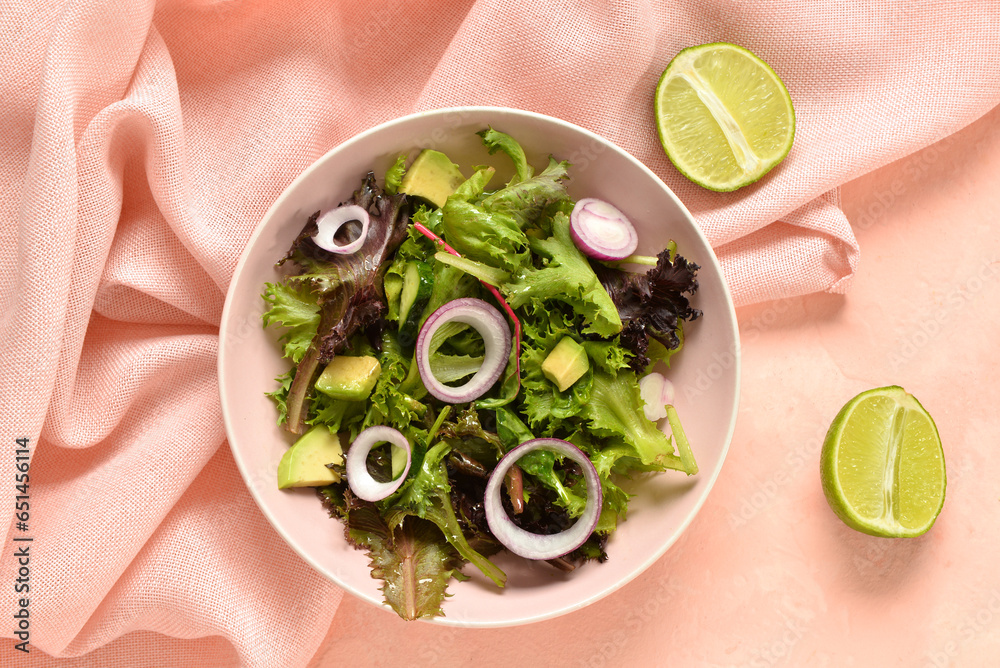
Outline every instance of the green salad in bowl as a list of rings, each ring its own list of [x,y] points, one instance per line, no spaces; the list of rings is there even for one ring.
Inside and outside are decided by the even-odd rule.
[[[367,169],[355,173],[351,195],[285,211],[283,228],[267,245],[272,267],[256,286],[273,375],[269,385],[240,384],[241,395],[255,385],[268,400],[271,424],[264,428],[260,402],[255,400],[256,439],[277,438],[267,458],[249,456],[232,411],[226,413],[237,462],[262,508],[289,543],[335,581],[373,601],[379,600],[405,619],[432,618],[479,626],[518,623],[579,607],[628,580],[664,551],[693,516],[719,471],[732,430],[738,380],[738,356],[731,302],[714,258],[688,216],[677,233],[648,234],[648,210],[635,204],[636,187],[613,193],[578,182],[600,170],[604,149],[564,156],[557,145],[539,161],[538,127],[523,129],[525,112],[455,111],[454,143],[426,141],[375,156]],[[223,397],[239,383],[228,358],[251,337],[224,337],[220,363]],[[321,545],[367,569],[369,584],[328,566]],[[501,600],[537,598],[544,582],[556,596],[547,606],[505,611]],[[665,527],[667,535],[621,540],[633,524]],[[690,348],[717,366],[682,370]],[[708,356],[703,340],[730,343],[724,355]],[[700,303],[707,261],[713,304]],[[266,261],[263,243],[254,241],[256,264]],[[701,412],[717,405],[726,411],[717,417]],[[713,382],[684,384],[700,374]],[[723,430],[703,427],[722,417]],[[579,596],[566,598],[582,580]]]

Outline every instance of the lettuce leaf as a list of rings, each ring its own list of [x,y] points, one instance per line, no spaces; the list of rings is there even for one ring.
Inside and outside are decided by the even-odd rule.
[[[368,410],[361,428],[367,428],[371,426],[388,424],[407,434],[411,424],[425,415],[428,407],[404,389],[403,382],[408,376],[411,363],[403,354],[395,334],[385,330],[382,336],[382,351],[379,357],[381,372],[368,401]]]
[[[544,436],[552,436],[562,427],[561,420],[577,415],[589,399],[593,370],[589,369],[583,376],[563,392],[542,373],[542,364],[563,337],[569,336],[577,340],[581,338],[578,332],[582,319],[556,301],[549,310],[537,304],[529,305],[522,320],[523,334],[521,359],[522,363],[522,386],[524,394],[523,405],[525,414],[531,427]]]
[[[519,308],[532,301],[556,300],[564,302],[583,315],[587,321],[582,331],[610,338],[621,331],[623,325],[617,308],[598,278],[587,259],[578,249],[571,238],[569,217],[559,211],[553,218],[553,236],[545,239],[531,239],[531,250],[546,260],[541,268],[528,267],[512,282],[504,285],[502,289],[512,307]]]
[[[266,283],[262,297],[269,307],[262,315],[264,327],[273,326],[285,327],[285,331],[279,336],[279,342],[282,343],[284,356],[297,364],[306,353],[316,333],[320,320],[320,308],[316,299],[307,286],[284,283]]]
[[[455,513],[450,494],[450,487],[445,459],[452,446],[445,442],[440,442],[427,450],[418,472],[411,478],[392,496],[380,503],[386,523],[392,529],[400,527],[406,518],[413,516],[434,522],[445,538],[463,558],[477,567],[499,587],[504,587],[507,575],[483,555],[471,547],[463,533]]]
[[[274,391],[265,393],[275,404],[278,414],[277,423],[280,427],[287,421],[287,399],[294,376],[294,368],[274,379],[279,385]]]
[[[683,342],[682,322],[695,320],[702,315],[701,311],[692,307],[686,295],[694,294],[698,290],[697,272],[700,266],[673,252],[669,247],[657,255],[657,264],[644,274],[627,272],[594,262],[595,272],[616,307],[625,326],[621,336],[622,344],[633,353],[632,369],[640,373],[650,365],[650,357],[668,360],[670,352],[678,350]],[[650,345],[657,343],[650,354]]]
[[[350,339],[357,332],[368,332],[371,336],[380,327],[386,307],[381,297],[382,277],[394,252],[406,237],[409,219],[404,195],[385,195],[376,185],[373,173],[369,172],[358,191],[352,197],[351,202],[368,210],[371,220],[368,233],[361,248],[350,255],[331,253],[319,247],[312,239],[317,229],[318,212],[311,216],[285,256],[278,262],[279,266],[289,263],[295,267],[286,282],[310,289],[319,304],[319,320],[314,338],[298,361],[295,375],[286,399],[287,417],[284,427],[294,434],[302,434],[309,414],[313,382],[321,366],[350,346]]]
[[[344,431],[349,432],[351,439],[355,438],[361,429],[361,425],[365,416],[365,402],[337,400],[318,392],[310,406],[310,417],[305,421],[309,425],[324,424],[334,433]]]
[[[459,570],[464,562],[455,549],[445,540],[434,523],[409,516],[397,527],[390,529],[380,515],[376,505],[353,497],[348,487],[343,494],[334,486],[321,489],[321,496],[331,515],[339,515],[346,524],[345,533],[349,544],[368,553],[372,577],[383,580],[381,589],[386,603],[402,618],[408,620],[443,615],[441,605],[446,595],[446,589],[452,578],[465,579]]]
[[[586,419],[592,433],[599,437],[613,439],[618,444],[603,451],[595,451],[592,458],[597,466],[600,461],[599,471],[607,472],[614,466],[618,459],[630,457],[652,470],[672,469],[692,473],[676,453],[669,438],[657,428],[655,423],[645,417],[637,379],[632,371],[620,371],[614,378],[601,370],[594,373],[590,400],[579,414]]]
[[[503,150],[514,160],[518,175],[508,186],[484,195],[485,187],[495,170],[491,168],[481,168],[451,195],[442,209],[442,224],[445,240],[467,259],[509,272],[528,266],[530,259],[528,238],[524,230],[532,226],[549,205],[569,199],[562,181],[567,178],[568,164],[550,159],[548,167],[540,174],[532,176],[521,149],[512,138],[501,133],[487,131],[483,134],[484,142],[491,151]]]
[[[384,190],[387,194],[394,195],[398,192],[403,177],[406,171],[406,155],[401,155],[396,158],[393,164],[386,172],[384,180]]]
[[[523,150],[519,143],[510,136],[505,133],[494,130],[491,126],[476,134],[480,137],[491,155],[495,154],[498,150],[504,152],[513,162],[516,172],[515,177],[508,185],[527,180],[533,176],[534,170],[528,163]]]
[[[485,210],[497,215],[505,215],[514,221],[520,229],[524,230],[533,225],[547,206],[555,202],[563,202],[569,199],[563,181],[568,178],[569,162],[558,162],[551,158],[548,165],[541,173],[503,188],[487,196],[482,200],[481,205]]]
[[[493,170],[479,170],[449,198],[442,209],[442,230],[446,241],[464,257],[509,272],[526,265],[529,260],[528,240],[515,219],[506,213],[492,211],[476,201],[482,193],[486,178],[491,175]]]

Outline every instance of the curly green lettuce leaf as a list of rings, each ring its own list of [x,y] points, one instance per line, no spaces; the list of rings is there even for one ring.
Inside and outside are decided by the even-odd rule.
[[[592,364],[601,370],[611,375],[616,375],[619,370],[628,368],[631,356],[627,350],[621,346],[618,340],[607,341],[595,340],[585,340],[579,342],[586,352]]]
[[[307,286],[285,283],[266,283],[262,296],[268,307],[262,316],[264,327],[275,326],[284,327],[285,331],[280,335],[279,340],[283,347],[284,356],[297,364],[307,352],[312,341],[316,334],[320,319],[320,307],[316,299]]]
[[[442,229],[444,238],[455,250],[468,259],[509,272],[528,263],[529,259],[528,240],[514,218],[504,212],[493,212],[476,201],[482,193],[487,177],[492,175],[493,169],[478,170],[449,197],[442,209]]]
[[[515,182],[492,193],[484,194],[485,185],[494,172],[493,168],[480,169],[451,195],[442,210],[442,227],[445,240],[466,258],[508,272],[528,266],[530,259],[527,234],[523,230],[533,226],[548,206],[555,202],[569,200],[563,182],[567,175],[568,163],[550,160],[549,166],[541,173]],[[515,162],[523,160],[523,153],[508,136],[498,147],[512,152]],[[520,170],[527,176],[526,163]]]
[[[589,367],[585,374],[563,392],[542,372],[542,364],[563,337],[571,336],[570,331],[560,321],[559,310],[553,310],[547,322],[525,320],[521,359],[522,363],[522,384],[524,395],[523,403],[524,411],[532,427],[544,435],[551,436],[562,426],[561,420],[577,415],[590,398],[593,370]]]
[[[618,343],[617,339],[609,341],[584,339],[580,333],[583,326],[583,318],[561,302],[549,301],[546,306],[530,305],[522,310],[523,340],[521,357],[523,396],[522,409],[533,429],[546,436],[552,436],[564,427],[562,420],[578,415],[590,398],[594,369],[601,370],[613,375],[620,369],[627,367],[628,354]],[[591,363],[584,375],[562,392],[542,371],[542,364],[564,337],[572,338],[582,345]]]
[[[635,457],[635,450],[625,445],[618,446],[602,443],[591,434],[582,429],[570,435],[567,439],[588,454],[596,469],[601,480],[603,499],[602,511],[595,531],[606,536],[615,530],[619,521],[626,518],[628,503],[631,496],[620,487],[613,472],[619,462],[638,463]],[[625,472],[631,472],[630,468]]]
[[[602,534],[609,534],[615,531],[620,520],[626,519],[628,503],[631,496],[619,486],[612,476],[601,478],[603,501],[602,509],[595,532]]]
[[[534,170],[528,163],[524,152],[519,143],[508,134],[489,128],[478,133],[491,156],[498,151],[505,153],[513,162],[516,174],[509,185],[528,180],[533,176]]]
[[[448,541],[464,559],[476,566],[499,587],[504,587],[507,576],[491,561],[471,547],[463,533],[455,513],[450,494],[450,487],[445,459],[452,446],[445,442],[440,442],[427,450],[417,473],[411,478],[392,496],[381,503],[386,524],[393,529],[400,526],[407,517],[414,516],[433,522]]]
[[[549,205],[555,202],[565,202],[569,200],[563,181],[567,179],[569,162],[558,162],[550,158],[548,166],[540,173],[527,179],[512,184],[488,195],[480,201],[482,208],[495,215],[504,215],[512,219],[521,230],[531,227]]]
[[[452,578],[466,579],[459,570],[465,562],[433,523],[416,517],[408,517],[397,527],[390,529],[380,515],[376,505],[356,498],[347,489],[342,495],[335,485],[320,490],[324,503],[332,515],[339,515],[346,524],[345,533],[349,544],[368,553],[372,577],[384,581],[381,588],[386,603],[403,619],[410,620],[443,615],[441,605],[446,595],[446,589]]]
[[[360,431],[365,415],[365,402],[359,401],[347,401],[335,399],[321,393],[317,393],[310,407],[310,416],[305,423],[310,426],[321,424],[325,425],[334,433],[343,431],[349,432],[352,440]]]
[[[561,213],[568,217],[570,216],[574,207],[574,201],[568,198],[551,202],[545,206],[536,220],[526,231],[529,237],[545,238],[553,236],[553,223],[557,214]]]
[[[532,301],[557,300],[568,304],[585,317],[586,323],[582,332],[595,334],[605,337],[612,337],[621,331],[622,323],[616,307],[586,258],[578,249],[571,238],[569,218],[560,211],[553,219],[553,236],[545,239],[531,239],[531,250],[546,260],[540,268],[527,267],[511,282],[503,285],[503,291],[512,307],[519,308]]]
[[[409,374],[411,363],[403,354],[395,334],[387,330],[382,333],[382,349],[379,359],[381,370],[375,386],[368,400],[368,410],[361,428],[367,428],[371,426],[389,424],[405,433],[410,429],[411,424],[423,417],[427,410],[427,406],[403,387],[403,382]]]
[[[441,233],[442,221],[442,212],[440,208],[435,207],[431,207],[421,204],[411,216],[411,220],[415,223],[419,223],[431,231],[437,233]],[[419,236],[423,242],[428,243],[430,248],[435,248],[434,243],[415,230],[411,228],[411,236]]]
[[[387,194],[394,195],[398,193],[401,182],[406,170],[406,155],[399,155],[386,172],[384,180],[384,190]]]
[[[279,426],[283,425],[287,419],[287,399],[294,377],[294,368],[274,379],[279,385],[274,391],[265,393],[275,404],[278,413],[277,422]]]
[[[603,458],[612,460],[599,466],[599,470],[607,471],[619,458],[630,457],[653,470],[675,469],[689,474],[694,473],[676,453],[670,440],[643,412],[643,402],[635,375],[630,371],[621,371],[614,377],[600,371],[594,373],[590,400],[579,414],[587,420],[591,432],[600,437],[617,439],[619,444],[605,450],[603,454],[597,452],[593,458],[596,466]]]

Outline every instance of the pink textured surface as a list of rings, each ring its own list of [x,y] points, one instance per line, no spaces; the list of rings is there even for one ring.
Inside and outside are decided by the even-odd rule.
[[[0,663],[59,665],[44,652],[79,666],[284,666],[333,664],[346,655],[356,665],[503,663],[513,659],[571,665],[656,665],[670,652],[679,664],[988,665],[1000,652],[1000,582],[997,577],[997,393],[998,296],[995,213],[1000,152],[996,111],[941,145],[904,157],[981,117],[1000,102],[1000,10],[995,3],[709,2],[524,3],[502,2],[328,2],[74,0],[7,3],[0,12],[0,221],[0,350],[0,437],[32,436],[32,655],[15,654],[10,640],[0,645]],[[221,299],[246,239],[271,202],[315,158],[360,130],[411,111],[457,103],[523,107],[567,119],[615,141],[663,177],[695,214],[716,246],[740,302],[778,301],[742,310],[745,357],[743,412],[729,462],[709,503],[681,542],[640,579],[589,609],[529,628],[474,632],[400,623],[387,614],[345,598],[282,544],[252,504],[224,444],[214,374]],[[787,82],[799,113],[796,146],[786,162],[761,183],[733,195],[704,193],[673,172],[655,141],[649,99],[659,73],[682,46],[719,40],[743,43],[770,62]],[[938,419],[949,463],[949,496],[940,522],[925,538],[901,543],[856,535],[837,523],[824,505],[815,471],[819,438],[839,406],[859,389],[894,382],[908,387]],[[7,535],[0,561],[3,610],[13,610],[14,551]],[[14,458],[0,458],[0,514],[12,517]],[[841,189],[837,186],[901,157],[902,161]],[[854,283],[848,296],[793,297],[815,291],[841,292]]]

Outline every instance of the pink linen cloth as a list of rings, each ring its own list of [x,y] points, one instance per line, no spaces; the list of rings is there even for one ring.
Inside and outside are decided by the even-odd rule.
[[[72,0],[63,3],[23,1],[0,9],[2,285],[0,516],[11,518],[0,556],[3,635],[12,637],[18,570],[14,538],[30,537],[30,655],[19,654],[11,640],[0,643],[0,664],[15,656],[21,665],[304,666],[320,644],[343,595],[287,548],[255,507],[225,446],[215,373],[218,326],[226,289],[242,250],[263,213],[297,174],[329,149],[363,129],[414,111],[457,104],[522,107],[577,123],[619,144],[657,172],[695,214],[719,255],[739,305],[812,291],[846,291],[861,254],[839,203],[838,185],[959,130],[1000,103],[1000,8],[994,0],[949,3],[792,1],[581,2],[440,1]],[[774,66],[790,90],[798,118],[795,146],[785,162],[758,184],[728,195],[705,191],[681,178],[661,152],[652,116],[652,94],[661,71],[682,47],[713,41],[737,42]],[[17,527],[14,438],[31,439],[30,508],[26,531]]]

